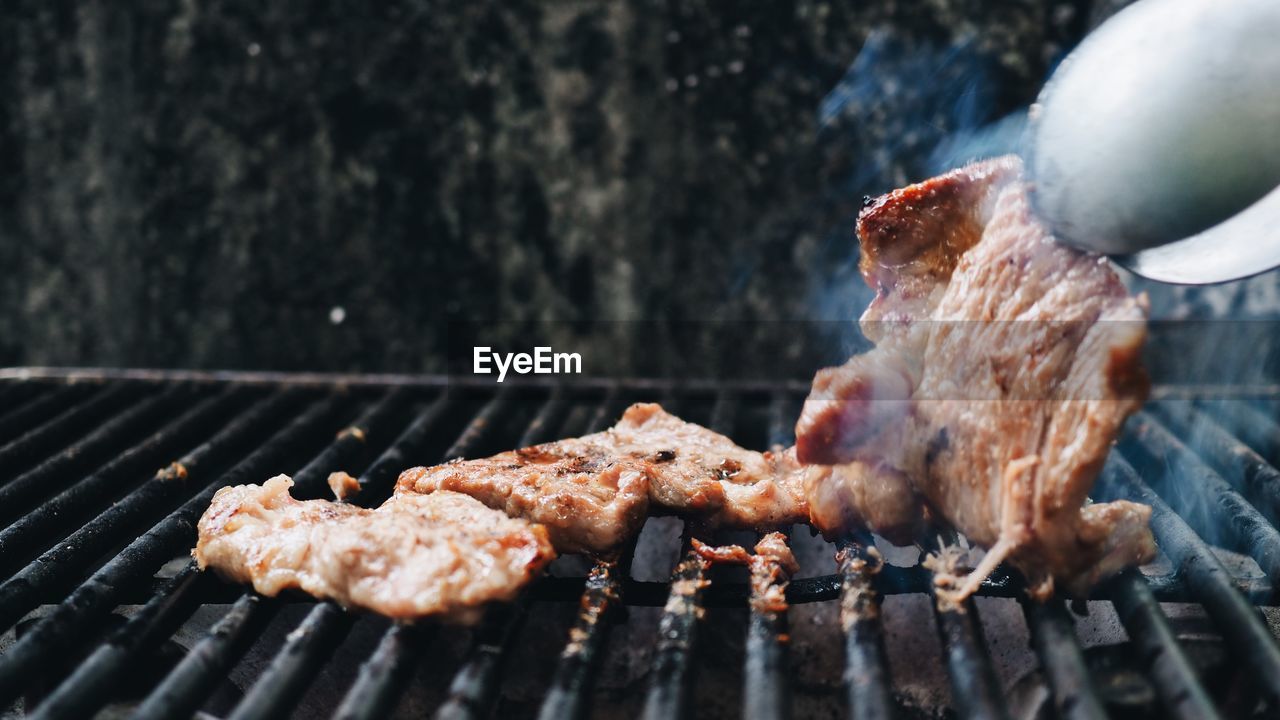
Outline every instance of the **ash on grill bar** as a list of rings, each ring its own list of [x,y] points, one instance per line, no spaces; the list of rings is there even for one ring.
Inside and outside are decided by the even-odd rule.
[[[391,491],[398,473],[414,459],[469,457],[605,428],[632,401],[653,400],[753,447],[785,444],[807,388],[803,384],[598,382],[495,386],[414,378],[14,370],[0,383],[4,516],[0,612],[8,632],[0,656],[2,699],[39,717],[89,717],[106,707],[141,717],[301,717],[472,716],[606,717],[622,709],[658,719],[697,713],[760,718],[848,712],[854,717],[910,717],[932,701],[966,717],[1100,717],[1264,717],[1280,705],[1280,665],[1273,591],[1280,568],[1280,499],[1278,390],[1230,400],[1159,386],[1109,459],[1093,494],[1099,500],[1127,498],[1151,505],[1160,559],[1098,587],[1089,600],[1028,602],[1019,576],[1001,569],[960,607],[932,603],[933,574],[917,562],[922,547],[904,550],[855,535],[830,545],[798,526],[789,535],[801,569],[750,579],[741,568],[711,564],[692,546],[698,531],[658,517],[619,558],[590,567],[570,555],[512,603],[492,606],[478,626],[401,625],[291,593],[269,599],[196,571],[189,560],[195,522],[219,487],[261,481],[283,467],[292,470],[298,498],[325,498],[329,473],[345,469],[358,479],[360,505],[377,506]],[[1206,490],[1200,495],[1178,490],[1188,477]],[[781,586],[787,603],[763,597]]]

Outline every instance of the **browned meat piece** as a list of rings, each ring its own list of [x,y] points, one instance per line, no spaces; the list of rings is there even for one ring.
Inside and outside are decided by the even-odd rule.
[[[788,545],[786,536],[778,532],[766,534],[756,543],[754,556],[738,545],[718,546],[709,546],[696,539],[692,541],[694,549],[707,561],[715,563],[745,564],[750,570],[751,580],[751,604],[757,611],[765,613],[785,613],[788,609],[785,592],[791,577],[798,571],[799,565]]]
[[[198,523],[199,539],[193,554],[202,569],[211,568],[228,579],[251,583],[258,592],[270,596],[291,588],[401,620],[437,615],[456,622],[475,622],[486,602],[510,600],[556,556],[544,528],[523,520],[510,518],[465,495],[447,492],[392,497],[375,510],[321,500],[297,501],[288,494],[293,481],[282,474],[261,485],[244,485],[220,489]]]
[[[416,467],[404,471],[398,479],[396,493],[404,496],[433,493],[443,490],[463,493],[513,517],[525,518],[545,525],[556,548],[562,552],[607,552],[615,549],[637,533],[645,520],[649,505],[650,461],[618,452],[610,443],[606,432],[501,453],[488,458],[456,461],[432,467]]]
[[[652,502],[667,511],[700,518],[709,525],[768,530],[807,520],[807,510],[794,453],[790,451],[755,452],[741,447],[725,436],[667,413],[658,404],[633,404],[610,431],[621,449],[635,456],[653,459],[650,492]]]
[[[710,525],[771,529],[807,520],[807,509],[793,452],[752,452],[733,443],[729,438],[671,415],[655,404],[634,404],[608,431],[557,441],[481,459],[457,461],[434,467],[407,469],[398,480],[397,493],[429,493],[443,489],[465,493],[507,513],[545,524],[559,551],[603,553],[613,550],[638,532],[652,504],[662,510],[695,516]]]
[[[338,471],[330,474],[327,479],[327,483],[330,489],[338,501],[344,501],[357,495],[361,489],[357,479],[344,471]]]
[[[1087,493],[1125,419],[1144,402],[1148,384],[1138,356],[1145,338],[1146,299],[1130,297],[1104,259],[1058,245],[1033,215],[1018,160],[1009,158],[976,164],[884,196],[864,210],[859,220],[864,278],[878,293],[861,320],[862,330],[878,347],[840,367],[819,372],[797,426],[797,451],[801,462],[834,464],[855,461],[869,469],[839,485],[820,479],[808,484],[811,513],[823,532],[836,533],[911,485],[952,525],[989,551],[981,565],[955,591],[956,598],[971,593],[997,563],[1007,558],[1047,594],[1055,579],[1077,593],[1116,569],[1150,560],[1155,547],[1147,526],[1151,508],[1127,502],[1085,505]],[[827,509],[836,496],[845,500],[843,509]]]
[[[817,465],[806,466],[802,476],[812,525],[821,530],[832,539],[852,528],[865,529],[875,532],[896,543],[908,544],[915,540],[923,528],[925,517],[921,499],[907,476],[902,472],[872,457],[867,461],[855,461],[833,466]]]

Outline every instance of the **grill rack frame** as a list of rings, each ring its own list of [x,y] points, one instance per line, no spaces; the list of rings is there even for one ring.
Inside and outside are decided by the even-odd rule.
[[[189,566],[157,587],[127,551],[152,561],[192,531],[200,499],[231,480],[258,483],[253,470],[277,452],[311,457],[294,479],[311,496],[320,496],[324,476],[365,451],[365,435],[424,392],[433,397],[359,477],[361,486],[385,489],[436,427],[458,391],[484,393],[492,384],[437,377],[28,368],[0,370],[0,420],[0,459],[12,459],[38,478],[71,475],[80,479],[62,492],[71,493],[89,478],[114,475],[111,461],[87,477],[74,449],[109,447],[179,400],[201,396],[182,418],[238,409],[215,434],[176,461],[185,473],[216,455],[225,464],[205,487],[90,575],[69,597],[40,591],[36,560],[0,586],[0,616],[9,628],[35,604],[58,603],[52,618],[81,620],[133,599],[146,599],[143,609],[104,642],[35,709],[36,717],[75,717],[109,692],[110,675],[163,633],[196,597],[206,600],[216,584]],[[1152,528],[1176,567],[1165,576],[1128,572],[1097,590],[1096,598],[1113,600],[1131,638],[1152,651],[1151,675],[1171,715],[1212,718],[1217,712],[1175,641],[1158,601],[1199,600],[1232,646],[1245,652],[1259,689],[1273,710],[1280,706],[1279,648],[1251,603],[1274,604],[1280,545],[1274,532],[1278,472],[1231,430],[1209,435],[1211,444],[1190,448],[1177,435],[1221,398],[1276,400],[1280,386],[1156,388],[1155,399],[1200,399],[1189,418],[1156,403],[1141,415],[1098,481],[1100,497],[1131,497],[1157,506]],[[646,718],[685,715],[697,629],[703,608],[746,606],[746,583],[719,582],[672,605],[666,583],[632,580],[625,555],[617,565],[600,564],[585,578],[545,578],[527,593],[523,602],[491,611],[438,716],[485,716],[508,644],[529,603],[581,598],[577,628],[586,633],[563,652],[540,717],[585,717],[599,654],[607,646],[611,615],[623,605],[667,606],[656,663],[669,671],[654,673],[645,705]],[[589,419],[576,433],[601,429],[617,414],[626,395],[655,394],[674,407],[688,393],[713,394],[712,427],[726,431],[741,395],[765,393],[770,403],[769,442],[785,440],[787,402],[808,390],[804,383],[633,380],[509,383],[490,395],[439,459],[472,455],[519,392],[547,393],[521,437],[521,444],[553,438],[552,425],[574,392],[600,395]],[[886,594],[929,591],[930,573],[919,566],[869,573],[852,560],[868,558],[869,538],[842,540],[839,573],[795,580],[787,591],[791,604],[840,599],[847,661],[845,691],[858,717],[891,717],[883,642],[874,610]],[[1172,455],[1211,482],[1232,518],[1246,518],[1233,539],[1267,572],[1267,581],[1243,580],[1227,572],[1192,528],[1126,459]],[[318,603],[294,635],[232,713],[232,718],[275,717],[305,690],[311,669],[329,659],[351,620],[333,603]],[[178,669],[138,708],[141,717],[163,717],[200,706],[214,668],[238,660],[246,640],[281,604],[243,591],[224,620],[193,652],[186,676]],[[1023,602],[1031,639],[1062,717],[1095,717],[1100,707],[1065,609],[1057,599],[1045,606]],[[955,695],[961,717],[1006,717],[972,606],[954,611],[934,609]],[[392,707],[432,631],[430,624],[391,626],[358,674],[334,717],[378,717]],[[784,629],[751,611],[745,672],[759,701],[743,704],[747,717],[785,717],[788,713]],[[53,654],[70,643],[70,631],[47,618],[0,656],[0,700],[7,704]],[[135,464],[163,455],[180,434],[165,424],[129,446],[131,462],[119,474],[137,474]],[[294,446],[352,411],[352,404],[364,408],[346,431],[309,455]],[[300,403],[307,409],[242,458],[234,451],[252,430],[275,424]],[[983,584],[980,596],[1020,597],[1021,583],[1005,571]],[[1280,427],[1259,409],[1250,436],[1280,438]],[[93,564],[83,551],[75,562],[47,565],[79,576]],[[703,569],[680,563],[675,574],[701,580]],[[129,393],[143,393],[143,404],[118,412]],[[71,535],[99,522],[119,505],[113,505]],[[114,410],[117,416],[94,430],[92,424]],[[145,481],[122,496],[130,501]],[[12,482],[0,477],[0,494]]]

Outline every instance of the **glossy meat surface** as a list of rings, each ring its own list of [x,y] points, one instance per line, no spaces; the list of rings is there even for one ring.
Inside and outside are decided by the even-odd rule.
[[[1126,418],[1144,402],[1148,385],[1139,357],[1145,337],[1146,300],[1130,296],[1104,259],[1058,245],[1033,214],[1018,160],[1009,158],[975,164],[885,196],[864,210],[859,222],[865,279],[878,293],[861,320],[863,332],[878,345],[840,367],[820,370],[796,428],[799,460],[825,464],[858,462],[866,470],[839,483],[818,481],[808,487],[813,516],[825,533],[839,533],[869,504],[893,502],[907,507],[905,486],[914,488],[946,521],[991,552],[956,594],[965,595],[1003,558],[1025,572],[1042,596],[1056,581],[1077,592],[1122,567],[1147,561],[1154,553],[1146,506],[1127,502],[1085,505],[1088,492]],[[838,497],[850,509],[831,508]]]
[[[457,622],[474,622],[487,602],[511,600],[556,557],[544,528],[523,520],[510,518],[461,493],[394,496],[374,510],[323,500],[296,501],[288,494],[293,481],[282,474],[260,485],[243,485],[220,489],[198,524],[199,539],[193,554],[202,570],[211,568],[227,579],[251,584],[257,592],[271,597],[289,588],[398,619],[438,616]]]
[[[557,548],[563,552],[608,553],[636,535],[650,511],[675,513],[698,519],[706,525],[771,529],[807,520],[800,469],[791,451],[761,453],[743,448],[723,435],[671,415],[655,404],[641,403],[630,406],[614,426],[602,432],[552,442],[483,458],[405,470],[398,481],[397,494],[419,494],[447,490],[471,495],[491,507],[544,524]]]

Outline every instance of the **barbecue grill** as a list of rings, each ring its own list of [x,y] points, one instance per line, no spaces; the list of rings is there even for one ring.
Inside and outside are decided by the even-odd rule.
[[[216,489],[290,472],[299,498],[325,497],[328,473],[344,469],[360,480],[359,505],[377,506],[391,491],[398,472],[408,466],[493,452],[606,427],[630,401],[653,400],[756,449],[786,443],[807,384],[628,380],[483,384],[444,378],[17,369],[0,374],[0,598],[0,707],[44,718],[85,718],[105,710],[147,718],[209,716],[373,718],[434,712],[438,717],[529,716],[566,719],[617,713],[654,718],[700,715],[769,718],[818,714],[881,718],[921,713],[901,679],[936,658],[950,679],[942,700],[959,717],[999,718],[1028,709],[1069,719],[1112,715],[1199,718],[1280,712],[1280,647],[1276,640],[1275,584],[1280,576],[1280,487],[1277,388],[1257,387],[1234,395],[1223,388],[1157,387],[1152,403],[1133,420],[1095,488],[1096,499],[1131,498],[1151,505],[1161,557],[1151,566],[1121,574],[1084,600],[1026,603],[1020,577],[1002,568],[959,608],[930,601],[934,578],[910,550],[877,547],[872,537],[849,537],[831,545],[796,527],[790,540],[807,568],[787,586],[788,613],[750,601],[751,585],[740,568],[709,567],[689,546],[701,529],[653,518],[634,546],[609,563],[564,557],[516,603],[492,607],[477,628],[399,624],[293,594],[270,599],[196,571],[188,559],[197,521]],[[1114,667],[1098,662],[1087,627],[1108,617],[1123,625],[1109,640],[1127,660]],[[1038,687],[1043,703],[1019,702],[1001,652],[1030,667],[1026,637],[1040,668],[1016,683]],[[1228,671],[1209,668],[1185,630],[1192,625],[1221,646]],[[908,641],[937,649],[934,656],[896,647],[909,611]],[[922,547],[962,540],[934,535]],[[741,533],[701,539],[751,541]]]

